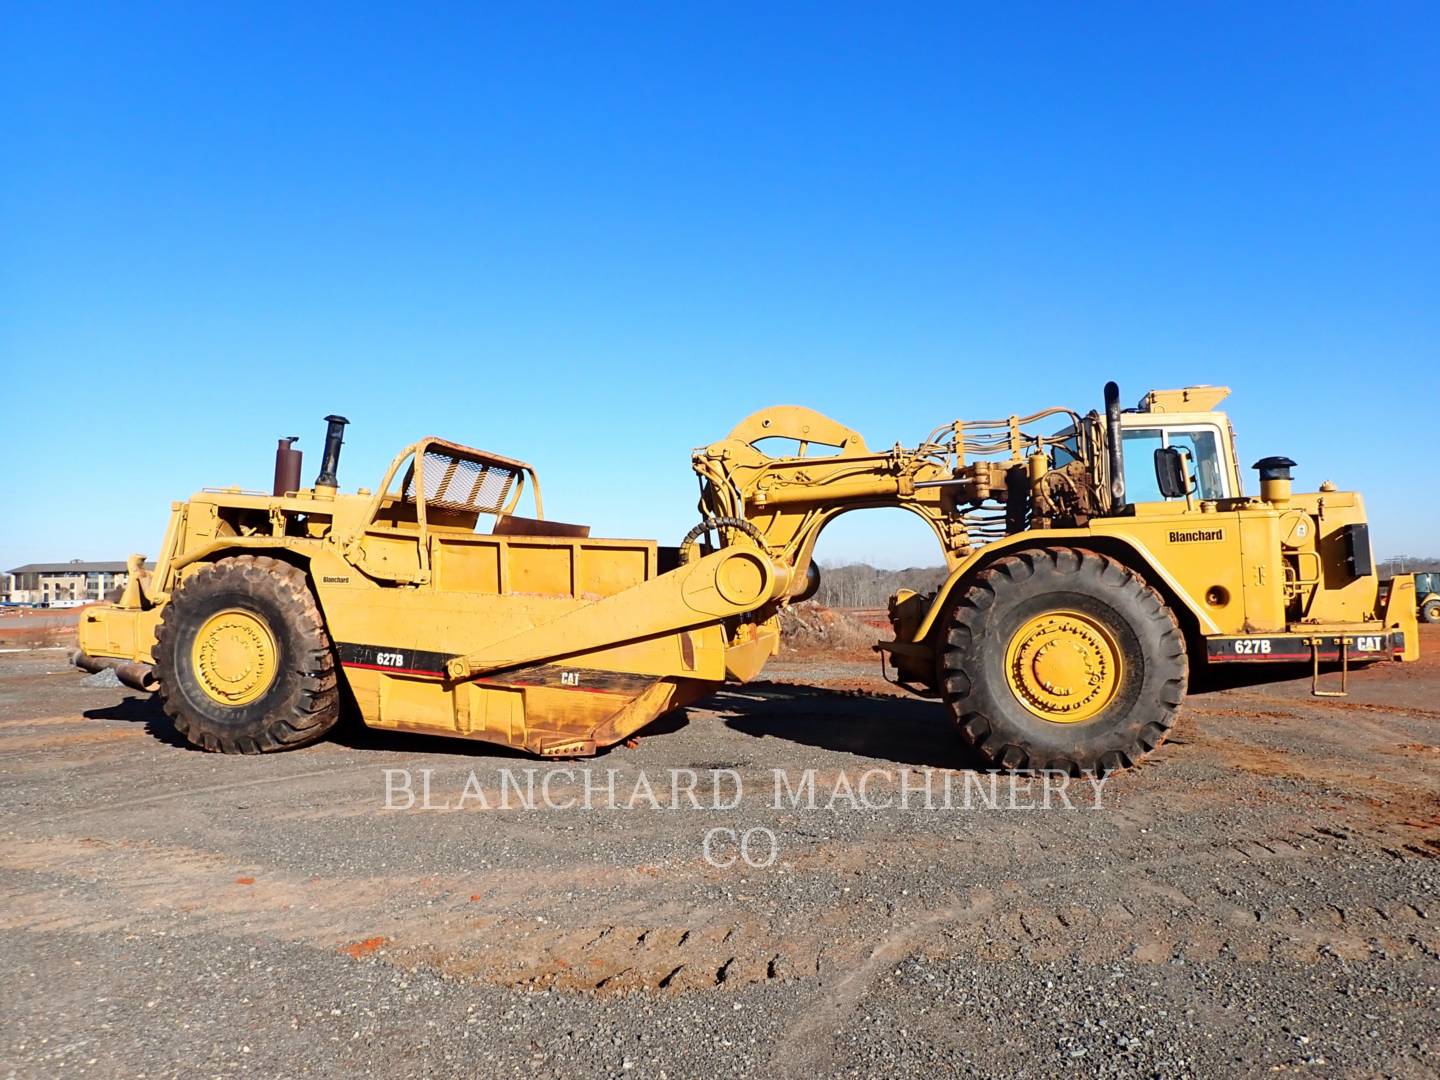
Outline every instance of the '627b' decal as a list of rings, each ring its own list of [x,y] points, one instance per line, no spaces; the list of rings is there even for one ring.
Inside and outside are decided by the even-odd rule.
[[[1268,639],[1238,639],[1233,642],[1234,653],[1241,655],[1271,654],[1272,650],[1272,642]]]
[[[413,649],[342,642],[338,642],[336,647],[341,661],[345,666],[387,671],[410,675],[442,676],[450,655]]]

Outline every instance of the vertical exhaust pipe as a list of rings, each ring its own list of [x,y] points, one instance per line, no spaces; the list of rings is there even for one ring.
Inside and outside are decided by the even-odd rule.
[[[276,451],[273,490],[272,494],[276,497],[282,497],[288,493],[299,491],[302,462],[302,452],[294,448],[293,444],[298,441],[298,437],[286,437],[279,439]]]
[[[1104,393],[1107,433],[1107,451],[1110,494],[1111,498],[1110,513],[1116,515],[1123,513],[1127,507],[1123,457],[1119,387],[1115,381],[1105,383]]]
[[[343,440],[344,428],[349,422],[346,418],[333,414],[325,417],[328,426],[324,447],[320,472],[315,482],[315,488],[328,488],[333,492],[338,486],[337,470]]]

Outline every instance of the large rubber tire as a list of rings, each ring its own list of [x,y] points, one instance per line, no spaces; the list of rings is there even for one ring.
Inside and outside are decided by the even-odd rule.
[[[245,555],[222,560],[201,568],[179,588],[164,609],[156,636],[155,667],[165,711],[181,734],[194,746],[213,752],[251,754],[295,748],[320,739],[336,724],[341,712],[335,653],[319,609],[302,570],[271,557]],[[196,639],[208,622],[229,612],[264,626],[273,646],[273,676],[257,698],[234,705],[220,700],[204,689],[196,670]]]
[[[1440,599],[1428,599],[1420,606],[1420,617],[1424,622],[1433,624],[1440,623]]]
[[[1184,637],[1163,598],[1125,565],[1098,553],[1068,548],[1028,549],[1005,557],[980,571],[952,608],[941,674],[944,696],[962,737],[988,767],[1017,771],[1059,770],[1071,775],[1101,775],[1133,765],[1164,741],[1183,701],[1189,672]],[[1026,706],[1006,675],[1010,644],[1023,627],[1049,612],[1075,612],[1102,628],[1113,643],[1121,663],[1110,696],[1093,716],[1073,723],[1044,719]]]

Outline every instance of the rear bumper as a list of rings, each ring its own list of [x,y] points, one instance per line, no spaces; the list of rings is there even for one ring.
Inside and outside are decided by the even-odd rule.
[[[159,607],[146,610],[122,608],[112,605],[96,605],[85,610],[80,617],[77,629],[79,650],[95,658],[110,658],[153,665],[153,651],[155,644],[155,631],[161,614]]]
[[[1339,661],[1343,650],[1350,661],[1392,659],[1397,660],[1406,659],[1406,633],[1400,630],[1384,630],[1375,632],[1335,633],[1296,633],[1210,637],[1206,639],[1207,658],[1210,663],[1251,663],[1312,662],[1317,656],[1320,661]]]

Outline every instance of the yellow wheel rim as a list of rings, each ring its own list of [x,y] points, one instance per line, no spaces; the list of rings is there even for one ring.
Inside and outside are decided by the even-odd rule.
[[[1045,720],[1058,723],[1078,723],[1096,716],[1113,700],[1122,679],[1121,653],[1109,630],[1090,617],[1073,611],[1055,611],[1036,616],[1021,626],[1011,638],[1006,655],[1006,678],[1014,695],[1030,711]]]
[[[193,670],[200,687],[213,700],[226,706],[242,706],[261,698],[274,681],[278,668],[278,651],[273,635],[265,622],[253,613],[238,609],[228,609],[211,616],[200,628],[192,649]]]

